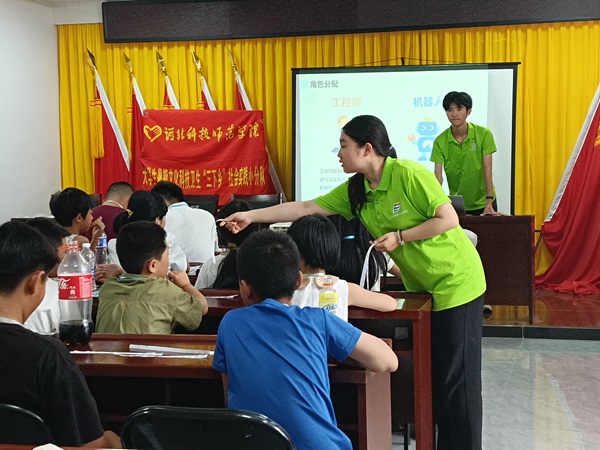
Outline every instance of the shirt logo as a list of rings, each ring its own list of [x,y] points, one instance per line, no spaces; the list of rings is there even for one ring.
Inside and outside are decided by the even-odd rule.
[[[476,143],[472,143],[471,146],[471,151],[475,151],[477,149],[477,145]]]
[[[399,212],[401,207],[401,203],[399,202],[397,202],[393,204],[393,213],[395,214]]]

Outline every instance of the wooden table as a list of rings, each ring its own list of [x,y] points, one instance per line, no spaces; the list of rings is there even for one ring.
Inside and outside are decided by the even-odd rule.
[[[528,306],[529,310],[529,323],[533,323],[534,311],[534,289],[535,261],[534,216],[529,215],[513,216],[459,216],[460,225],[464,228],[472,231],[478,235],[477,250],[481,258],[485,273],[487,286],[484,303],[492,305],[505,305]]]
[[[72,354],[85,376],[91,391],[96,400],[103,422],[119,426],[129,414],[139,407],[152,404],[205,407],[224,407],[223,389],[220,373],[212,368],[212,356],[205,359],[126,357],[107,354]],[[343,365],[330,365],[329,372],[332,389],[332,401],[343,405],[344,411],[337,411],[339,426],[353,441],[355,448],[367,450],[391,449],[391,437],[390,378],[388,373],[375,373],[370,370]],[[105,352],[127,352],[131,343],[147,345],[166,346],[181,348],[213,350],[217,337],[213,335],[129,335],[95,334],[87,347],[81,349]],[[336,402],[336,395],[345,397],[340,402]]]
[[[351,306],[348,313],[349,321],[362,330],[383,338],[392,339],[392,346],[399,359],[399,370],[392,374],[391,382],[392,408],[392,420],[394,424],[415,423],[417,450],[425,450],[434,449],[434,427],[432,403],[431,368],[431,340],[430,336],[432,299],[429,293],[387,292],[399,300],[398,309],[391,312],[383,312]],[[243,306],[237,291],[231,290],[203,290],[209,305],[209,310],[198,329],[193,333],[216,333],[220,320],[227,311]]]

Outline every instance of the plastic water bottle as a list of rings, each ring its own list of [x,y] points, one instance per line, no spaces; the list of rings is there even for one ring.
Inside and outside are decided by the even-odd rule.
[[[59,266],[57,271],[59,287],[59,305],[61,317],[59,325],[59,338],[69,346],[84,345],[88,343],[93,332],[93,323],[91,318],[92,306],[92,272],[90,266],[83,257],[76,242],[69,242],[67,254]]]
[[[335,314],[337,311],[339,303],[339,296],[337,292],[333,286],[334,284],[333,278],[330,276],[325,276],[323,280],[323,285],[319,293],[319,306],[324,309]]]
[[[107,234],[103,231],[99,238],[96,248],[95,253],[95,258],[96,264],[105,264],[108,262],[107,255]]]
[[[97,298],[98,294],[98,289],[95,280],[95,274],[96,258],[94,253],[91,249],[91,243],[83,243],[81,253],[82,256],[90,266],[92,275],[92,296]]]

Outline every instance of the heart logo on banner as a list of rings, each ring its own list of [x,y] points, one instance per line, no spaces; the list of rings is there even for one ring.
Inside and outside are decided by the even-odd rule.
[[[150,142],[154,142],[156,139],[162,135],[162,130],[161,126],[157,125],[150,127],[149,125],[145,125],[144,128],[144,133],[146,136],[150,141]]]

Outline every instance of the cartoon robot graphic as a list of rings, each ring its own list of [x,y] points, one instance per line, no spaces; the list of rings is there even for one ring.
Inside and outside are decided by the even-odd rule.
[[[419,138],[413,133],[407,136],[408,141],[418,146],[418,150],[421,154],[418,160],[421,161],[428,161],[429,157],[428,154],[431,154],[434,141],[438,133],[438,123],[427,117],[420,122],[416,128]]]

